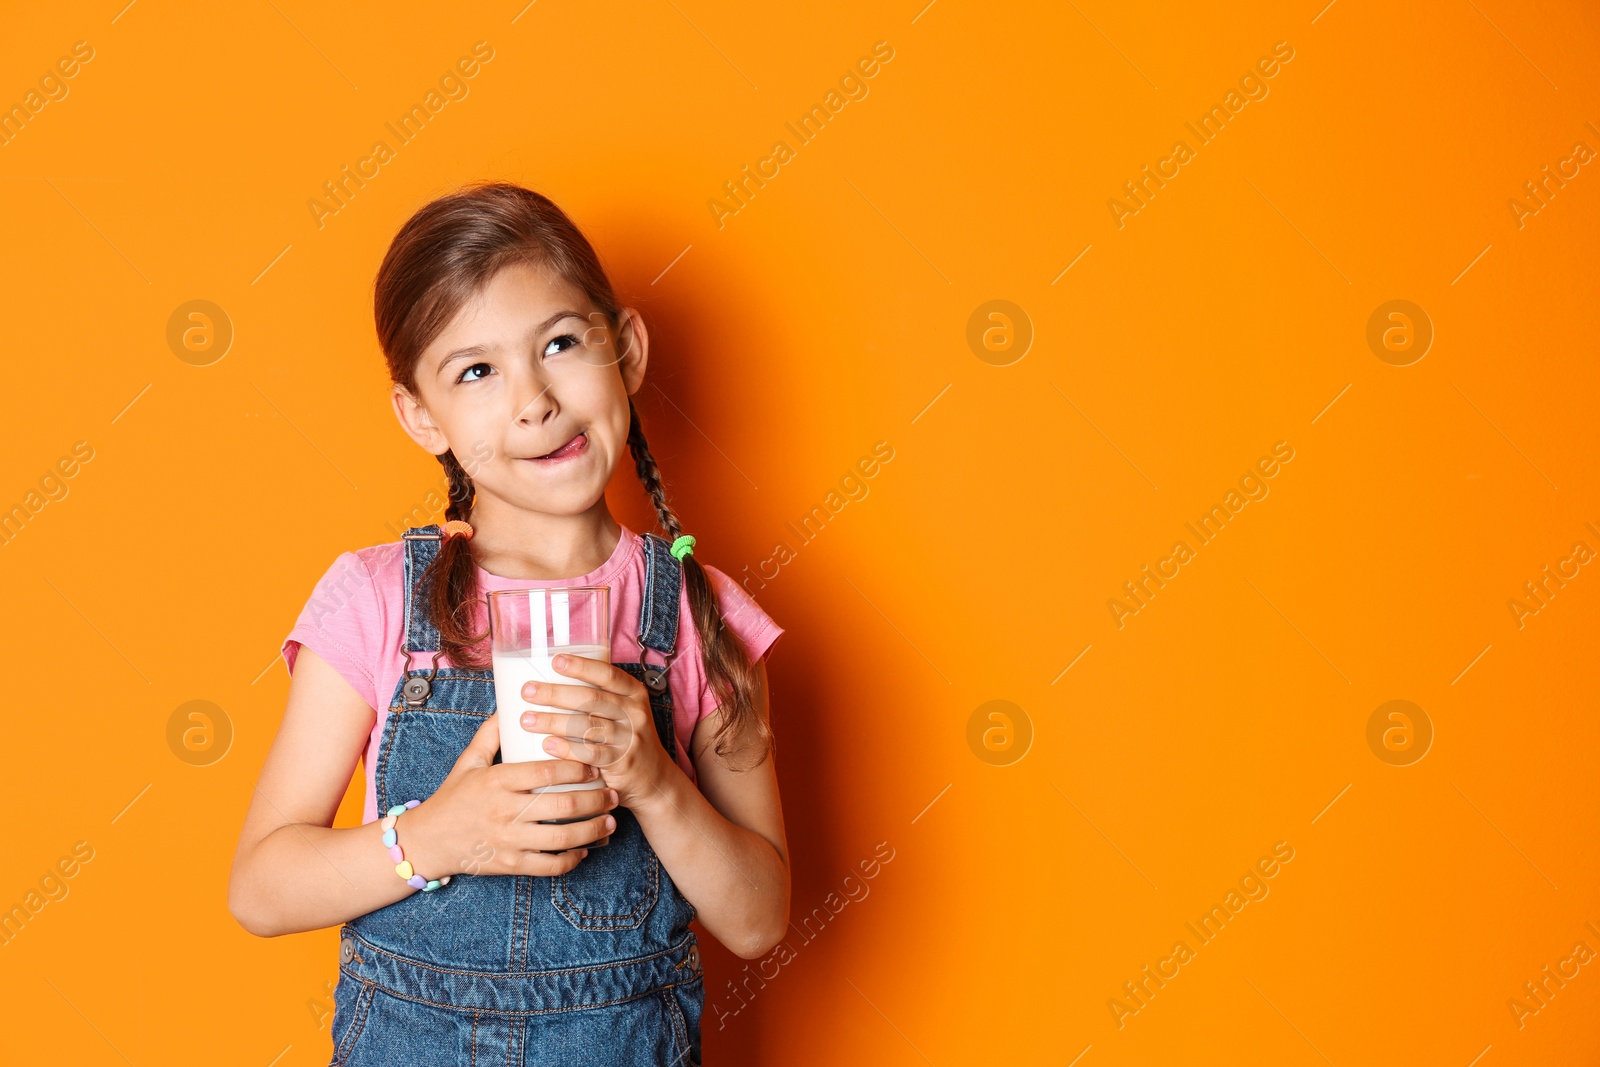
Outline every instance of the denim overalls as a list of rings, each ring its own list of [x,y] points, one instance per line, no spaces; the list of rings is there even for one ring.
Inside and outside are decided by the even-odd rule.
[[[609,844],[594,849],[569,873],[553,877],[457,874],[437,891],[417,892],[341,926],[340,972],[335,991],[332,1065],[419,1067],[438,1065],[699,1065],[704,986],[696,935],[688,926],[696,911],[682,896],[628,809],[618,805]],[[492,670],[436,666],[407,670],[393,695],[374,770],[377,810],[434,794],[482,722],[497,710]],[[646,567],[639,626],[640,645],[671,659],[676,639],[682,572],[666,541],[647,532],[641,538]],[[412,527],[405,533],[406,651],[434,653],[440,645],[417,583],[439,548],[439,526]],[[636,663],[617,664],[647,685],[659,740],[670,754],[676,751],[670,688],[662,668]],[[375,825],[372,848],[381,849]]]

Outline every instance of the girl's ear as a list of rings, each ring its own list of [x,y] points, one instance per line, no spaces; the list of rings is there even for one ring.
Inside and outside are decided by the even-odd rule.
[[[642,316],[636,308],[628,307],[621,311],[617,342],[622,354],[618,362],[626,392],[631,395],[637,392],[644,380],[648,349],[648,336]]]
[[[407,434],[430,454],[437,456],[449,450],[448,442],[433,420],[426,407],[403,386],[397,383],[392,387],[391,394],[392,403],[398,420]]]

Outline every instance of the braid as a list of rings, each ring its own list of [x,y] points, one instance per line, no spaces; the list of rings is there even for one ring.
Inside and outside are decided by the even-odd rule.
[[[488,666],[480,645],[487,632],[474,631],[463,617],[463,610],[470,614],[477,599],[477,573],[469,539],[462,537],[447,537],[423,575],[432,618],[440,634],[440,645],[453,664],[481,669]],[[466,520],[471,512],[475,489],[471,478],[450,450],[438,456],[449,480],[449,502],[446,512],[447,520]]]
[[[449,483],[448,495],[449,503],[446,512],[446,520],[466,520],[470,512],[475,490],[472,480],[451,451],[447,451],[438,457],[445,470]]]
[[[645,438],[639,413],[630,395],[630,425],[628,443],[634,456],[638,475],[657,513],[657,517],[669,540],[675,540],[681,533],[681,526],[666,500],[663,481]]]
[[[746,727],[752,728],[761,750],[761,763],[771,749],[774,738],[769,721],[758,714],[752,697],[759,679],[755,666],[750,662],[744,650],[725,625],[706,570],[690,552],[681,557],[693,624],[700,638],[703,664],[711,689],[725,715],[715,735],[717,756],[726,758],[730,747],[724,735],[742,735]],[[658,466],[648,446],[637,409],[630,396],[630,426],[628,442],[640,478],[669,542],[681,536],[681,525],[667,501],[663,481]]]

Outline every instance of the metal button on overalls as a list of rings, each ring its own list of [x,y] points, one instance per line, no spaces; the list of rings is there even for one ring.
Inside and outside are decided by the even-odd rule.
[[[342,963],[347,964],[351,961],[354,955],[354,940],[349,937],[341,938],[340,957]]]

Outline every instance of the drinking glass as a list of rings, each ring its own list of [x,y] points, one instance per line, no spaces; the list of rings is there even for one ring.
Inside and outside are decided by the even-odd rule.
[[[488,614],[502,763],[562,758],[547,752],[542,745],[548,734],[529,731],[520,724],[521,715],[529,709],[571,714],[573,710],[529,703],[522,697],[522,686],[530,681],[569,685],[589,685],[582,680],[557,672],[551,664],[554,657],[563,654],[610,662],[609,586],[569,586],[493,591],[487,594]],[[539,788],[536,792],[602,788],[599,778],[591,782],[561,783]],[[541,820],[549,824],[582,821],[592,815],[565,819]],[[608,837],[592,844],[606,844]]]

